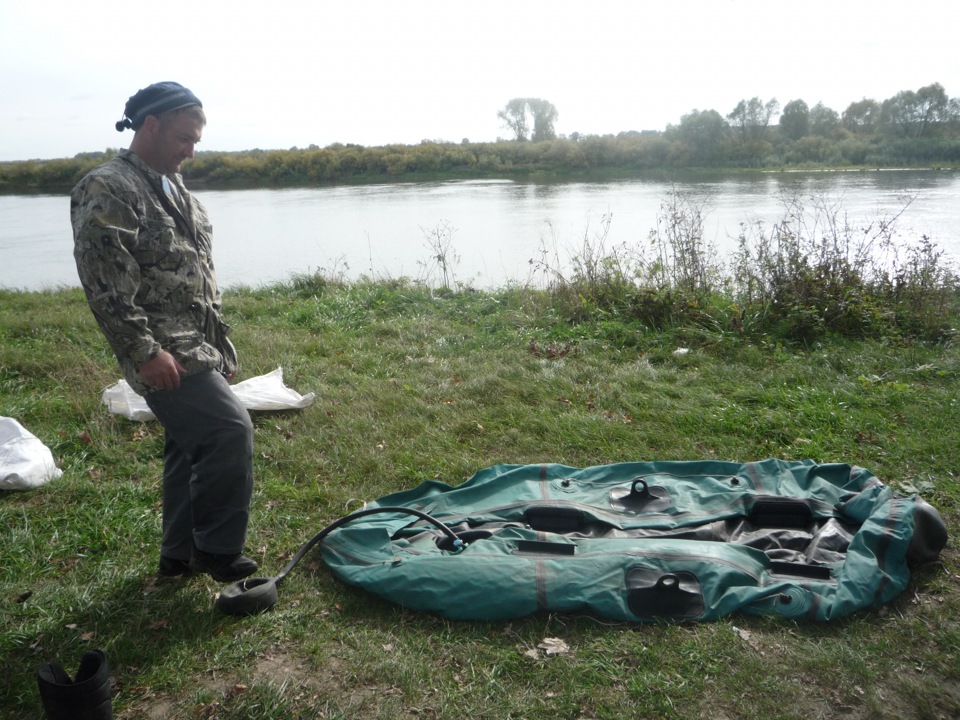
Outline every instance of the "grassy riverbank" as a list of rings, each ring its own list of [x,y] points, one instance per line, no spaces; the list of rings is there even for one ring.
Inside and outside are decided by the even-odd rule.
[[[206,579],[156,580],[162,429],[109,415],[100,403],[101,390],[118,379],[118,370],[78,290],[0,294],[0,414],[15,417],[51,447],[65,475],[37,491],[0,493],[0,655],[7,676],[0,690],[0,716],[42,718],[33,672],[45,659],[60,658],[72,672],[85,648],[105,648],[117,682],[114,705],[117,718],[625,718],[629,717],[790,718],[940,718],[960,714],[960,554],[953,536],[940,564],[919,571],[904,594],[888,606],[825,625],[739,616],[696,626],[613,624],[582,616],[541,616],[505,623],[455,623],[403,610],[333,580],[315,551],[290,575],[275,611],[245,620],[222,616],[212,604],[220,585]],[[960,348],[948,338],[931,343],[900,337],[848,340],[827,332],[802,346],[741,332],[697,329],[684,317],[658,331],[610,312],[585,313],[573,323],[556,293],[525,289],[452,293],[399,282],[345,284],[303,279],[285,286],[228,293],[226,304],[247,378],[283,366],[287,385],[318,396],[305,411],[255,415],[257,484],[249,548],[268,575],[279,571],[296,549],[322,527],[368,500],[433,479],[456,485],[490,464],[550,461],[581,467],[624,460],[805,458],[860,464],[903,492],[917,491],[940,510],[954,535],[960,519],[960,491],[955,460],[960,443]],[[564,639],[570,653],[529,655],[548,636]]]
[[[896,140],[869,140],[844,134],[832,140],[796,141],[774,149],[768,142],[747,148],[730,141],[707,153],[692,150],[672,132],[529,142],[464,143],[424,142],[420,144],[367,147],[355,145],[232,152],[203,151],[183,165],[184,180],[192,190],[214,190],[329,186],[334,185],[493,179],[507,179],[522,182],[595,182],[636,177],[677,181],[690,174],[777,171],[865,171],[907,168],[953,172],[960,168],[960,142],[957,138]],[[82,153],[72,158],[0,162],[0,194],[66,194],[90,170],[118,154],[117,148],[99,152]]]

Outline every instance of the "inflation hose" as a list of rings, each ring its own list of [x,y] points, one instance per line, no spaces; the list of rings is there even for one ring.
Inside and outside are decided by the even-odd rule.
[[[277,576],[270,578],[261,577],[244,579],[227,586],[222,590],[217,600],[217,605],[223,612],[233,615],[250,615],[270,609],[278,602],[278,586],[307,553],[333,531],[340,527],[361,517],[379,513],[397,513],[413,515],[434,525],[452,540],[454,554],[462,551],[466,543],[441,521],[421,511],[404,507],[377,507],[360,510],[340,518],[324,528],[300,548],[296,554]]]

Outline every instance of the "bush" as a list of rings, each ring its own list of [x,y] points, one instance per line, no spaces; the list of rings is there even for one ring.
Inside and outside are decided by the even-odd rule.
[[[769,227],[760,222],[742,225],[731,273],[726,273],[713,248],[703,241],[703,205],[676,191],[663,205],[647,248],[625,244],[609,247],[607,239],[612,218],[606,215],[597,234],[585,233],[582,244],[568,259],[542,245],[535,272],[547,277],[547,287],[559,311],[572,323],[613,317],[638,322],[654,331],[687,326],[712,333],[772,338],[808,344],[829,334],[852,338],[908,339],[940,342],[952,336],[957,313],[960,282],[939,248],[926,236],[916,243],[903,242],[896,233],[896,221],[909,205],[909,201],[894,215],[855,225],[839,205],[822,196],[785,198],[783,218]]]

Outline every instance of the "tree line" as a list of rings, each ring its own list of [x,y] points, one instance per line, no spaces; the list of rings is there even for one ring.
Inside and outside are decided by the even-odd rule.
[[[906,90],[882,101],[866,98],[850,103],[842,114],[820,103],[811,108],[803,99],[792,100],[782,107],[776,99],[764,101],[758,97],[740,101],[725,117],[713,110],[703,111],[695,110],[683,116],[677,126],[668,126],[663,137],[677,141],[677,147],[686,156],[674,159],[673,163],[708,166],[723,164],[738,167],[763,167],[817,165],[835,166],[952,164],[957,162],[960,136],[960,98],[950,98],[941,84],[935,83],[916,90]]]
[[[913,91],[903,91],[881,102],[866,98],[852,103],[841,113],[819,103],[811,108],[802,100],[792,100],[781,108],[777,100],[743,99],[725,116],[714,110],[693,110],[662,131],[627,131],[614,135],[556,134],[557,109],[547,101],[535,98],[513,98],[497,115],[514,137],[481,144],[464,139],[458,143],[425,140],[415,145],[364,146],[338,143],[323,147],[227,152],[204,151],[183,166],[183,175],[193,187],[253,187],[307,185],[422,178],[557,177],[588,173],[619,173],[706,168],[929,167],[960,167],[960,98],[949,98],[939,82]],[[0,163],[0,192],[62,192],[70,189],[86,172],[118,153],[115,148],[100,152],[83,153],[69,159]]]

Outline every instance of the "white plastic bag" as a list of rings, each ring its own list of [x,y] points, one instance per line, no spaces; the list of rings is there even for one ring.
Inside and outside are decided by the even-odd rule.
[[[301,409],[308,406],[314,401],[315,393],[302,395],[284,385],[282,366],[270,373],[252,378],[231,386],[231,390],[237,395],[248,410],[272,410]],[[110,412],[138,421],[150,421],[156,419],[144,399],[133,390],[125,380],[120,381],[104,390],[102,400]]]
[[[308,393],[305,397],[284,385],[282,366],[270,373],[249,379],[232,386],[232,390],[241,400],[246,408],[250,410],[270,410],[301,409],[307,407],[314,401],[315,393]]]
[[[62,471],[56,467],[51,450],[13,418],[0,416],[0,489],[9,490],[31,489],[44,484],[50,480],[58,478],[62,475]]]
[[[107,406],[110,413],[120,415],[133,420],[145,422],[155,420],[155,416],[147,405],[143,397],[136,393],[126,381],[122,379],[120,381],[106,388],[102,393],[102,403]]]

